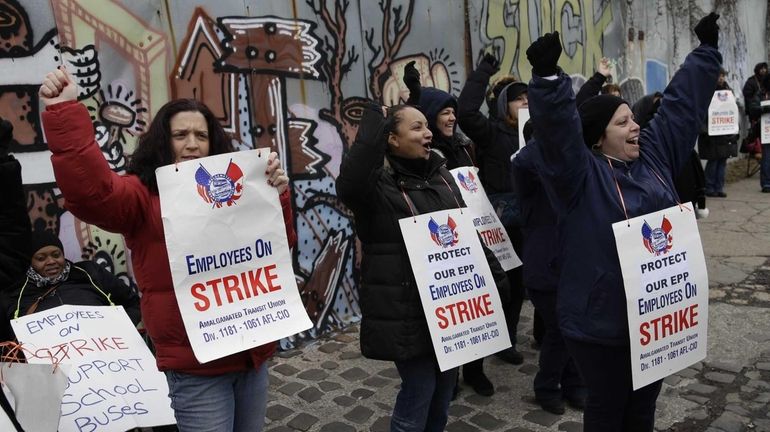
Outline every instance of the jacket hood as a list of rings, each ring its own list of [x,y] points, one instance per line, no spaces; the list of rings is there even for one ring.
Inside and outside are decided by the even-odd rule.
[[[437,115],[446,107],[452,107],[457,111],[458,105],[455,97],[445,91],[430,87],[422,87],[419,102],[421,111],[426,117],[430,129],[434,136],[440,136],[436,126]],[[455,129],[457,124],[455,121]]]

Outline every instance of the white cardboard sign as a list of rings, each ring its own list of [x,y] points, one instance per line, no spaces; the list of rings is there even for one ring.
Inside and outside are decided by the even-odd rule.
[[[466,208],[439,211],[405,218],[399,221],[421,299],[439,367],[444,371],[492,354],[511,346],[499,294],[476,231],[472,223],[470,213]]]
[[[120,432],[139,427],[149,427],[175,423],[165,376],[157,370],[155,359],[121,306],[85,306],[64,305],[12,320],[11,324],[24,350],[28,362],[50,366],[53,362],[72,366],[67,372],[67,383],[61,404],[60,432],[96,431]]]
[[[251,150],[217,155],[159,168],[156,172],[160,194],[162,219],[174,288],[186,331],[196,358],[203,363],[286,337],[308,329],[312,325],[301,300],[295,280],[278,191],[267,183],[266,171],[268,150]]]
[[[460,191],[463,199],[471,213],[473,223],[486,246],[495,254],[503,269],[507,271],[522,265],[521,261],[516,252],[505,230],[487,196],[482,184],[478,179],[478,169],[474,167],[461,167],[449,170]]]
[[[711,101],[708,112],[708,136],[731,135],[738,134],[740,120],[738,106],[734,95],[731,90],[717,90],[714,94]]]
[[[626,292],[633,386],[635,390],[672,374],[706,358],[708,319],[708,276],[701,242],[692,206],[688,204],[669,208],[612,224]]]
[[[767,113],[760,116],[760,133],[761,145],[770,144],[770,113]],[[761,102],[761,107],[770,106],[770,100],[766,100]]]

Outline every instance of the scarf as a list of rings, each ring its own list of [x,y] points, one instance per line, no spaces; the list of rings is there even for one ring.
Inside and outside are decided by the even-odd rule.
[[[38,273],[30,266],[27,271],[26,276],[38,287],[43,287],[60,283],[68,279],[71,267],[69,261],[65,261],[65,265],[63,271],[58,275],[54,277],[47,277],[43,276]]]

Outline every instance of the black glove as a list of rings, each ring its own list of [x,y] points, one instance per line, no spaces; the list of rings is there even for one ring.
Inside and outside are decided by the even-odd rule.
[[[719,27],[716,20],[721,16],[713,12],[710,13],[710,14],[700,20],[693,30],[701,43],[718,49],[718,37]]]
[[[499,69],[499,61],[494,55],[490,53],[486,53],[479,63],[477,70],[485,72],[491,76],[495,74]]]
[[[415,61],[411,61],[405,66],[403,80],[410,93],[407,104],[412,105],[416,105],[419,103],[421,88],[420,73],[415,67]]]
[[[557,74],[558,70],[557,63],[562,51],[562,47],[558,31],[546,34],[540,37],[527,49],[526,54],[529,61],[532,66],[534,74],[541,77],[551,76]]]
[[[4,158],[8,153],[10,145],[13,139],[13,125],[8,121],[0,118],[0,158]]]

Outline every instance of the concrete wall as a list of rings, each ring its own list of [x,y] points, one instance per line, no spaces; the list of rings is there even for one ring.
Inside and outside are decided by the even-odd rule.
[[[697,39],[690,30],[701,16],[715,7],[723,15],[720,39],[731,86],[740,88],[756,62],[768,59],[767,1],[605,0],[295,0],[280,1],[180,0],[0,0],[0,14],[6,16],[0,27],[0,115],[14,122],[17,141],[11,149],[22,162],[30,216],[36,230],[51,229],[60,235],[70,260],[94,259],[131,282],[130,258],[121,237],[81,222],[66,211],[52,174],[45,140],[40,127],[37,88],[44,74],[62,62],[78,72],[82,100],[91,110],[98,141],[109,164],[118,173],[125,171],[126,158],[155,111],[172,97],[198,97],[206,102],[238,141],[240,149],[269,146],[277,150],[291,174],[300,243],[295,254],[296,277],[315,327],[299,338],[314,337],[331,326],[356,320],[359,313],[355,273],[361,257],[348,210],[335,198],[334,185],[343,151],[353,142],[364,98],[376,98],[389,105],[406,98],[401,78],[405,63],[416,61],[425,83],[459,94],[468,70],[485,52],[492,51],[502,58],[503,71],[528,79],[531,71],[523,53],[528,45],[545,31],[560,30],[565,48],[560,64],[580,82],[592,74],[596,63],[603,55],[613,60],[615,81],[621,83],[625,96],[632,101],[649,92],[662,89]]]

